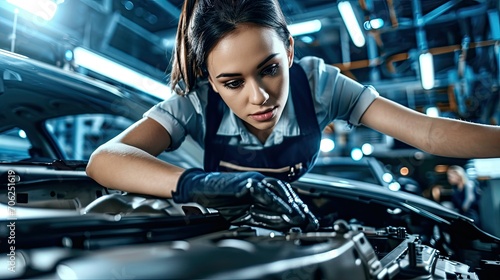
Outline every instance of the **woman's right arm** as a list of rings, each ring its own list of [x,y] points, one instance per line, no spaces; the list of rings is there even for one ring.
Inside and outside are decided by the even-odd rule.
[[[157,155],[170,146],[171,140],[170,135],[159,123],[147,117],[139,121],[117,136],[94,151],[87,166],[87,174],[92,178],[104,186],[129,192],[146,194],[168,198],[172,197],[172,191],[176,191],[174,201],[182,203],[187,202],[196,202],[206,207],[217,208],[225,219],[233,223],[240,224],[255,225],[276,230],[287,230],[291,227],[299,227],[307,231],[318,229],[319,223],[315,216],[309,211],[307,206],[298,198],[289,185],[280,181],[266,178],[258,172],[212,173],[206,173],[201,169],[193,168],[186,171],[156,158]],[[180,181],[181,173],[184,177]]]
[[[155,157],[170,146],[171,141],[170,134],[166,131],[164,127],[154,120],[146,117],[140,120],[114,138],[104,144],[94,151],[89,160],[86,170],[88,176],[104,186],[114,189],[135,193],[139,193],[170,198],[172,191],[175,191],[178,180],[184,169],[165,162]]]

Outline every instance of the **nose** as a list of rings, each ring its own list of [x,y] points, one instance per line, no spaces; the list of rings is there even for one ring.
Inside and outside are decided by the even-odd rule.
[[[260,105],[264,105],[269,98],[269,95],[264,89],[258,82],[252,82],[250,83],[249,92],[249,100],[251,104]]]

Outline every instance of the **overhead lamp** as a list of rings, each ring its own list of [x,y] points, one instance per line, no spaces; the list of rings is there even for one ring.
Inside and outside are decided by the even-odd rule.
[[[322,27],[321,21],[316,19],[316,20],[307,21],[288,25],[288,28],[292,36],[296,36],[313,33],[320,31]]]
[[[79,66],[100,74],[114,80],[160,98],[165,99],[169,97],[172,93],[171,89],[166,85],[133,70],[123,65],[106,58],[84,48],[76,47],[73,51],[74,63]]]
[[[313,36],[305,35],[307,36],[302,36],[301,35],[300,40],[303,42],[307,44],[310,44],[314,42],[315,38]]]
[[[52,0],[7,0],[7,2],[25,11],[42,19],[47,21],[51,20],[54,16],[57,10],[58,4],[59,2]]]
[[[431,53],[429,52],[424,52],[419,55],[419,64],[420,76],[422,87],[426,90],[432,89],[434,86],[434,68],[433,57]]]
[[[376,30],[382,28],[384,25],[384,20],[380,18],[375,18],[367,21],[365,21],[363,25],[365,30]]]
[[[355,46],[359,47],[363,47],[366,43],[365,38],[355,14],[351,4],[349,1],[339,1],[338,4],[338,8],[341,16],[343,20],[349,34]]]

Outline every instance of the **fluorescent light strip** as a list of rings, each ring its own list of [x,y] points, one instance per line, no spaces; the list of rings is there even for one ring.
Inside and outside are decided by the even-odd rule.
[[[296,36],[313,33],[320,31],[322,27],[321,21],[319,20],[313,20],[309,21],[298,23],[288,25],[288,28],[292,36]]]
[[[349,34],[355,46],[360,47],[365,46],[365,38],[358,22],[355,15],[350,2],[346,1],[342,1],[338,3],[338,8],[342,18],[345,24]]]
[[[10,3],[15,6],[47,21],[51,20],[54,16],[57,10],[57,5],[54,1],[50,0],[6,0]]]
[[[164,99],[168,98],[172,93],[168,86],[137,72],[136,72],[125,66],[117,63],[88,50],[80,47],[78,47],[73,50],[75,64],[127,85],[155,96]]]
[[[428,90],[433,88],[434,86],[434,72],[433,57],[431,53],[427,52],[428,53],[423,53],[419,55],[419,61],[420,75],[422,86],[424,89]]]

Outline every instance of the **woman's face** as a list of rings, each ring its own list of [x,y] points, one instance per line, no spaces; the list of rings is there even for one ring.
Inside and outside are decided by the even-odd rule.
[[[448,182],[453,185],[459,185],[457,184],[461,183],[461,178],[457,172],[453,170],[448,170],[447,175]]]
[[[214,90],[219,93],[222,99],[235,114],[246,123],[249,131],[258,136],[264,134],[268,136],[280,118],[288,98],[289,82],[289,68],[293,60],[293,39],[290,37],[290,46],[288,50],[274,30],[253,25],[241,25],[233,32],[222,39],[209,54],[207,60],[207,66],[209,74],[209,80]]]

